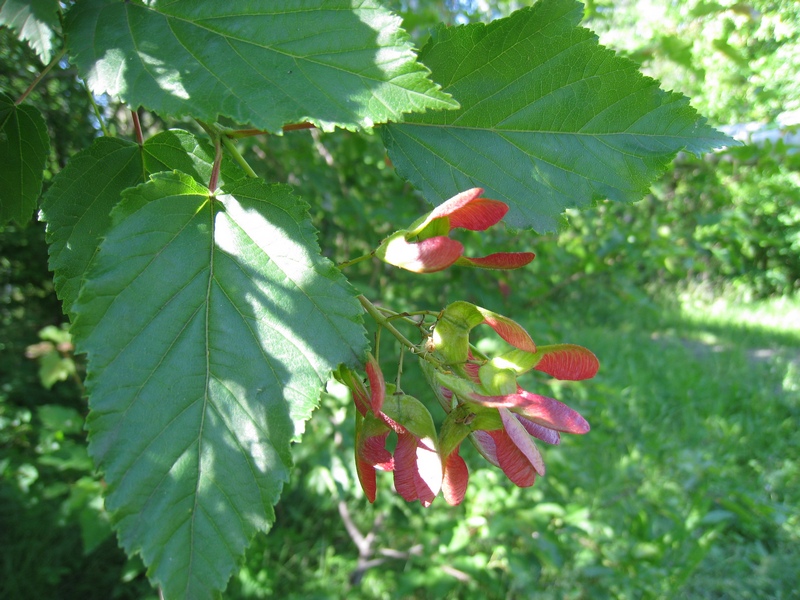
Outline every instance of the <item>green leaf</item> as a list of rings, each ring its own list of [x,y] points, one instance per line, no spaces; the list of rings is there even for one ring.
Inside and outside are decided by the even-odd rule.
[[[460,110],[409,116],[403,124],[390,124],[382,129],[385,143],[398,172],[421,190],[433,204],[474,186],[485,188],[485,197],[504,201],[511,207],[506,218],[511,225],[544,231],[556,229],[558,215],[569,207],[582,207],[604,198],[627,202],[639,200],[680,149],[699,154],[733,141],[708,126],[682,95],[660,90],[657,82],[640,74],[634,64],[598,44],[594,33],[578,26],[583,13],[581,5],[573,0],[542,0],[533,7],[486,25],[478,24],[438,29],[420,56],[438,82],[462,104]]]
[[[8,26],[16,31],[19,39],[26,41],[44,63],[50,63],[53,47],[54,32],[59,26],[58,12],[59,4],[58,0],[0,0],[0,26]]]
[[[49,390],[58,382],[67,380],[70,377],[75,375],[76,371],[74,361],[70,358],[63,357],[55,349],[42,355],[39,360],[40,364],[38,372],[39,378],[43,387]]]
[[[83,429],[84,419],[75,409],[59,405],[44,405],[37,408],[37,413],[42,425],[43,429],[53,432],[58,432],[66,434],[80,434]]]
[[[104,510],[102,498],[103,484],[91,477],[83,477],[71,483],[69,496],[63,505],[63,510],[73,517],[77,517],[80,528],[85,556],[89,554],[106,539],[112,534],[108,516]]]
[[[158,134],[147,140],[142,149],[134,143],[114,138],[97,138],[91,147],[76,155],[56,177],[42,201],[41,220],[47,222],[47,237],[49,244],[50,268],[54,273],[55,289],[64,306],[64,312],[72,317],[72,306],[78,296],[82,278],[102,238],[110,227],[112,209],[117,205],[124,190],[144,182],[145,173],[178,170],[191,175],[198,183],[209,182],[214,158],[214,149],[208,141],[181,130],[170,130]],[[245,175],[228,159],[222,162],[220,181],[233,181]]]
[[[352,129],[401,118],[405,112],[457,107],[456,103],[428,78],[429,71],[417,61],[412,46],[397,17],[372,0],[310,0],[300,3],[288,0],[259,0],[245,4],[231,2],[154,1],[146,4],[113,0],[87,0],[76,4],[68,14],[66,26],[71,57],[95,93],[116,94],[133,106],[142,105],[163,115],[190,116],[213,121],[220,114],[276,133],[287,123],[309,121],[326,131],[338,126]]]
[[[47,239],[49,246],[49,267],[54,273],[55,290],[62,302],[64,312],[74,321],[73,305],[77,299],[82,279],[102,237],[111,225],[110,213],[119,201],[122,191],[143,182],[144,178],[141,149],[137,144],[114,138],[103,137],[94,141],[91,147],[74,156],[63,170],[54,178],[53,183],[42,199],[40,220],[47,222]]]
[[[0,93],[0,173],[0,225],[13,219],[20,225],[28,222],[36,206],[42,185],[44,169],[49,151],[49,139],[46,124],[39,110],[31,106],[17,105],[7,95]]]
[[[166,598],[208,598],[223,588],[254,533],[267,530],[274,520],[273,508],[291,466],[290,443],[297,440],[333,367],[341,363],[355,365],[363,360],[366,339],[355,294],[339,271],[321,255],[304,204],[282,185],[269,186],[256,178],[227,185],[225,193],[215,196],[188,176],[178,173],[155,173],[149,182],[126,192],[79,296],[73,332],[80,351],[88,354],[88,375],[90,452],[108,483],[107,505],[127,553],[141,553],[151,579],[162,587]]]

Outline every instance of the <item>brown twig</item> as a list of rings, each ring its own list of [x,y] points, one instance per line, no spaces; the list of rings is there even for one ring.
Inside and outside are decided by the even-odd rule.
[[[385,517],[383,513],[379,514],[373,522],[372,528],[366,535],[362,534],[354,522],[345,501],[339,500],[338,508],[348,534],[358,550],[359,556],[356,568],[350,575],[349,580],[351,585],[355,586],[359,584],[367,570],[381,565],[390,560],[407,560],[412,556],[422,555],[423,548],[422,544],[416,544],[404,552],[389,548],[373,549],[376,533],[380,528]]]
[[[66,53],[66,47],[60,51],[60,52],[41,72],[15,102],[15,105],[20,105],[42,80],[47,74],[63,57]]]

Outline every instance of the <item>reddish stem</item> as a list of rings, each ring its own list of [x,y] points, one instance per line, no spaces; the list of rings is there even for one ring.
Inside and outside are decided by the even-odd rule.
[[[268,131],[257,129],[241,129],[243,130],[227,131],[224,134],[231,138],[242,138],[260,135],[269,135]],[[281,127],[284,132],[297,130],[310,129],[316,128],[314,124],[307,122],[290,124]]]
[[[213,193],[217,188],[222,156],[221,144],[219,138],[215,138],[215,157],[209,183],[209,190]]]
[[[283,131],[291,131],[296,130],[311,129],[316,128],[314,124],[307,122],[292,124],[286,125],[282,127]]]
[[[139,117],[137,110],[132,109],[131,113],[134,125],[134,129],[137,143],[141,146],[144,144],[143,137],[141,125]]]

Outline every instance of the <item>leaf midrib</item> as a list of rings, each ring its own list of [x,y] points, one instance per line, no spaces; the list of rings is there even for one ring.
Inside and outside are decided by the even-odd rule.
[[[390,123],[397,127],[426,127],[453,130],[478,131],[499,135],[505,133],[554,135],[576,136],[590,138],[599,138],[611,136],[627,136],[657,139],[686,139],[686,136],[676,135],[633,133],[622,131],[603,133],[587,133],[568,131],[542,130],[510,129],[499,129],[488,127],[474,127],[470,126],[412,122]]]
[[[209,247],[209,257],[208,280],[205,298],[204,335],[206,365],[205,374],[205,383],[200,423],[198,428],[197,471],[194,493],[194,500],[190,519],[189,544],[190,550],[187,568],[186,597],[188,597],[189,583],[192,578],[192,570],[195,558],[196,547],[195,540],[195,519],[198,511],[199,489],[203,473],[202,453],[203,449],[203,435],[207,408],[209,403],[211,372],[211,359],[210,355],[211,343],[210,336],[211,292],[215,276],[214,266],[215,246],[215,229],[216,225],[215,212],[215,200],[212,195],[208,201],[210,242]]]
[[[548,160],[538,155],[533,155],[519,147],[511,141],[503,138],[505,142],[511,145],[518,150],[542,163],[549,165],[554,168],[563,171],[579,175],[576,171],[568,169],[558,164]],[[466,177],[471,177],[470,174],[462,169],[457,165],[447,159],[443,158],[446,163]],[[526,183],[515,174],[504,171],[506,175],[513,179],[522,187]],[[608,183],[594,178],[590,178],[584,174],[579,174],[586,179],[605,185]],[[561,193],[561,191],[553,187],[548,182],[542,181],[541,183],[552,190],[557,193]],[[401,131],[400,133],[404,133],[409,138],[416,139],[406,133]],[[633,158],[642,159],[633,154]],[[422,175],[422,171],[416,171]],[[459,142],[464,143],[461,139]]]

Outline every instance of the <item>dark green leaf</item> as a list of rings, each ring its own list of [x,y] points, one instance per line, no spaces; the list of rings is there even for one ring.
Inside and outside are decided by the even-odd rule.
[[[90,451],[108,484],[107,508],[111,511],[122,544],[129,553],[139,552],[167,598],[207,598],[223,588],[255,531],[268,529],[275,518],[273,509],[291,465],[290,442],[297,439],[332,368],[340,363],[359,364],[365,350],[365,337],[355,293],[338,270],[321,255],[304,206],[286,187],[251,179],[228,185],[225,194],[211,197],[207,189],[181,173],[158,173],[146,184],[126,192],[82,289],[73,330],[80,351],[88,353],[88,374]]]
[[[310,0],[305,2],[265,0],[246,3],[224,2],[155,1],[145,4],[112,0],[84,0],[69,12],[66,27],[72,57],[94,92],[118,95],[133,106],[141,105],[165,115],[192,116],[213,121],[220,114],[276,133],[287,123],[310,121],[323,129],[369,127],[375,123],[402,119],[402,113],[454,107],[458,105],[428,78],[429,71],[418,62],[406,34],[400,27],[400,20],[373,0]]]
[[[54,280],[56,291],[64,306],[64,312],[72,317],[72,306],[78,295],[82,278],[102,238],[111,225],[111,211],[119,201],[123,190],[144,182],[144,173],[179,170],[191,175],[198,183],[209,182],[214,156],[214,149],[208,141],[199,139],[186,131],[173,130],[160,133],[147,140],[142,149],[134,143],[112,138],[98,138],[91,147],[72,158],[65,169],[58,174],[42,201],[41,219],[47,223],[50,260],[49,267],[55,272]],[[223,161],[221,181],[232,181],[244,175],[229,159]]]
[[[50,63],[53,46],[54,30],[58,27],[59,23],[57,11],[59,6],[58,0],[0,0],[0,26],[8,26],[15,30],[20,39],[26,41],[44,63]]]
[[[706,125],[682,95],[660,91],[657,82],[638,73],[635,64],[598,45],[595,34],[578,26],[583,13],[581,5],[573,0],[543,0],[530,9],[524,9],[488,25],[477,24],[438,29],[420,56],[438,82],[461,103],[461,110],[409,116],[403,124],[389,124],[382,129],[389,154],[399,172],[421,190],[430,202],[437,204],[463,190],[477,186],[485,188],[487,196],[510,204],[507,221],[514,226],[531,226],[540,231],[555,229],[558,215],[566,208],[585,206],[605,197],[618,201],[638,201],[680,149],[699,154],[732,141]]]
[[[44,168],[49,151],[49,139],[46,124],[39,110],[31,106],[15,105],[13,100],[4,94],[0,93],[0,171],[0,225],[13,219],[21,225],[28,222],[36,206],[42,185]]]
[[[67,165],[56,177],[42,200],[40,219],[47,222],[47,238],[49,245],[49,267],[54,273],[54,283],[57,295],[62,300],[64,312],[73,318],[73,304],[77,300],[82,279],[102,237],[111,225],[110,213],[119,201],[122,191],[143,182],[144,178],[141,149],[137,144],[114,138],[102,138],[95,140],[92,146],[73,157]]]

